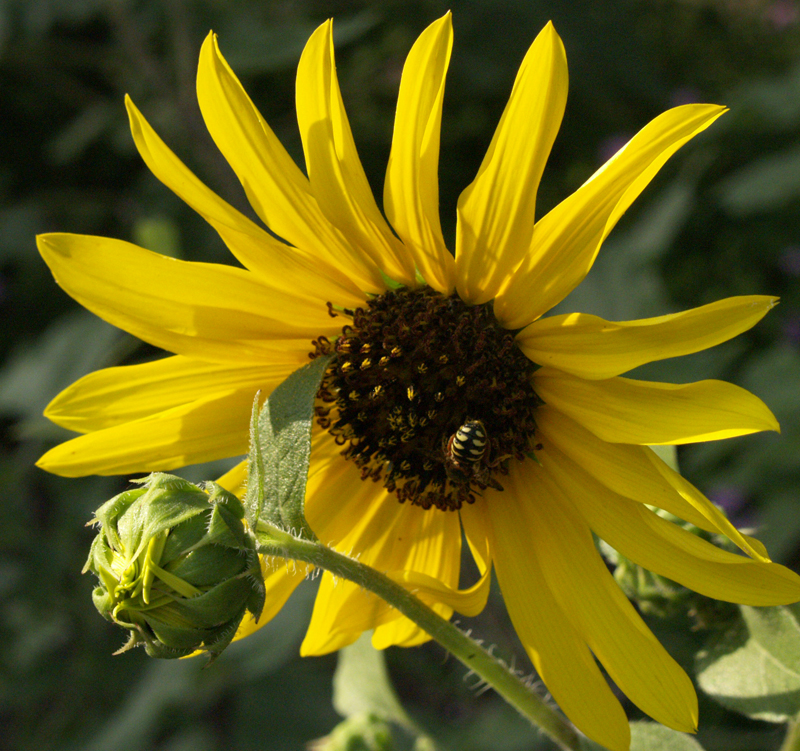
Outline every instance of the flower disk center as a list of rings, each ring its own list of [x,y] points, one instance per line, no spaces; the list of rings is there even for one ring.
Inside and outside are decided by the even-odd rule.
[[[489,304],[469,307],[456,296],[446,297],[426,287],[415,290],[401,288],[370,299],[365,307],[345,312],[353,318],[333,345],[325,338],[316,341],[313,356],[335,352],[318,394],[317,420],[344,447],[343,455],[361,468],[362,478],[379,481],[402,502],[408,501],[427,509],[455,510],[475,500],[475,495],[489,487],[503,490],[495,476],[508,473],[508,462],[532,456],[536,407],[541,403],[530,383],[536,366],[515,345],[514,334],[498,325]]]

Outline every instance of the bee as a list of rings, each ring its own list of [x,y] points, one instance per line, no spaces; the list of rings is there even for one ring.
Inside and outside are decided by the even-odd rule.
[[[479,420],[468,420],[451,436],[447,444],[447,453],[453,462],[470,465],[482,460],[487,450],[487,434],[484,424]]]
[[[489,441],[486,429],[482,421],[469,419],[452,434],[444,445],[444,466],[448,479],[458,491],[458,495],[464,500],[471,497],[471,488],[473,484],[482,490],[490,487],[502,491],[503,487],[491,477],[490,470],[495,466],[490,461]]]

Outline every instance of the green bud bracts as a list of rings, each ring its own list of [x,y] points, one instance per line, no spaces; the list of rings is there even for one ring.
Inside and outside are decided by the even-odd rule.
[[[178,658],[203,649],[214,659],[229,644],[247,610],[258,619],[265,601],[263,576],[253,537],[244,524],[244,509],[238,498],[212,482],[201,488],[173,475],[152,474],[136,488],[116,496],[98,509],[93,523],[101,527],[83,571],[92,570],[100,580],[92,595],[95,605],[102,616],[132,632],[129,640],[120,652],[142,643],[150,657]]]

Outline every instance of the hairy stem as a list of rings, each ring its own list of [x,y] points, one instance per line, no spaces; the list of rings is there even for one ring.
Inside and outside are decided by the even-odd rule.
[[[532,723],[549,736],[560,748],[575,751],[579,749],[578,735],[569,722],[526,685],[503,663],[448,621],[443,618],[403,587],[379,572],[361,563],[319,543],[295,537],[259,520],[256,534],[260,553],[307,562],[357,584],[379,596],[415,623],[477,675],[489,684],[510,704]]]

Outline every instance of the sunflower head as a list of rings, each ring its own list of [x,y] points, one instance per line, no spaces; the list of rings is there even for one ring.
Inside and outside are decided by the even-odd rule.
[[[320,339],[312,356],[333,351],[336,355],[319,392],[318,421],[345,447],[343,453],[361,469],[362,477],[381,482],[402,501],[427,509],[456,510],[490,487],[502,491],[501,476],[508,473],[508,462],[530,456],[534,448],[535,410],[540,402],[530,382],[536,367],[517,347],[513,333],[499,325],[489,305],[467,305],[456,295],[445,296],[428,287],[413,289],[400,287],[370,299],[365,306],[343,312],[352,319],[333,344]]]
[[[202,648],[213,658],[219,654],[232,639],[247,610],[257,618],[264,605],[264,582],[254,543],[244,525],[242,503],[234,496],[213,483],[206,491],[178,477],[155,473],[142,482],[140,487],[116,496],[97,510],[94,523],[100,527],[84,570],[97,574],[99,582],[92,595],[95,605],[102,616],[130,631],[130,638],[122,651],[142,643],[150,656],[171,658],[182,657]]]

